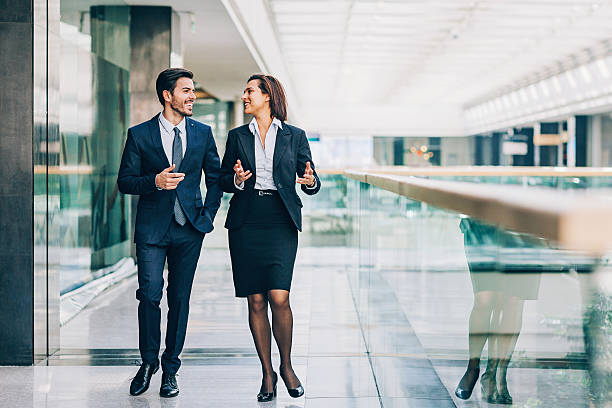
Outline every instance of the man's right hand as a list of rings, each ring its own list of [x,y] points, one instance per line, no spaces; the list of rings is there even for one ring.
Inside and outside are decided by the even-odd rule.
[[[173,173],[174,167],[175,169],[175,164],[172,164],[171,166],[165,169],[155,177],[155,183],[157,187],[166,190],[171,190],[176,189],[179,183],[184,179],[185,175],[184,173]]]

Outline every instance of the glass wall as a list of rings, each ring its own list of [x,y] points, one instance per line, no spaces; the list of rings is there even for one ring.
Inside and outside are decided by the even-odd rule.
[[[116,184],[117,171],[129,121],[129,73],[130,65],[129,38],[129,6],[95,6],[84,11],[70,8],[70,4],[62,2],[60,29],[61,40],[60,67],[59,100],[59,134],[56,140],[49,140],[48,216],[49,220],[49,267],[59,269],[60,293],[64,294],[110,271],[122,258],[130,256],[130,197],[119,194]]]
[[[227,134],[230,129],[231,113],[233,109],[233,102],[225,102],[214,99],[196,99],[194,106],[192,119],[208,124],[211,128],[219,151],[220,158],[223,156]]]
[[[298,188],[299,193],[302,197],[303,230],[300,236],[300,245],[306,246],[335,247],[344,247],[348,245],[348,241],[351,237],[352,227],[347,206],[347,180],[344,175],[332,172],[328,173],[324,171],[319,174],[322,186],[315,199],[310,198]]]
[[[464,176],[428,176],[423,178],[439,180],[458,181],[492,184],[517,185],[528,187],[533,187],[537,186],[560,190],[581,189],[593,189],[610,188],[612,185],[612,178],[608,177],[588,176],[573,176],[569,177],[551,176],[493,176],[489,175],[483,176],[466,175]]]
[[[477,155],[477,148],[482,140],[471,137],[403,137],[374,136],[372,140],[373,146],[372,156],[377,165],[388,166],[399,165],[413,167],[444,166],[472,165]],[[351,164],[350,168],[358,168]],[[499,164],[499,161],[492,164]],[[476,164],[486,164],[477,162]]]
[[[34,73],[33,110],[34,124],[32,145],[33,173],[33,229],[34,265],[34,361],[42,360],[49,354],[54,352],[59,346],[59,327],[59,305],[56,297],[48,295],[57,288],[57,274],[48,271],[48,244],[49,240],[47,211],[49,204],[54,205],[47,200],[48,158],[53,159],[53,150],[57,147],[58,133],[59,110],[57,105],[59,69],[48,61],[58,57],[59,31],[59,23],[48,16],[53,14],[55,5],[38,1],[34,3],[34,47],[33,51]]]
[[[597,165],[605,167],[609,167],[612,166],[612,113],[608,113],[604,114],[591,116],[590,131],[592,137],[598,136],[599,141],[594,143],[595,146],[599,145],[599,150],[593,150],[591,154],[592,155],[591,159],[592,165]]]
[[[452,396],[456,406],[475,406],[479,403],[514,403],[520,406],[587,407],[612,404],[611,381],[612,285],[605,283],[608,265],[607,258],[592,257],[560,248],[553,243],[540,238],[502,229],[456,213],[442,210],[352,179],[347,184],[348,219],[352,226],[347,242],[357,253],[346,265],[372,366],[382,397],[424,397],[440,394],[438,388]],[[458,386],[468,389],[474,385],[473,395],[466,401],[453,395]],[[539,183],[571,188],[576,184],[549,180]],[[609,185],[610,179],[589,180],[586,184]]]

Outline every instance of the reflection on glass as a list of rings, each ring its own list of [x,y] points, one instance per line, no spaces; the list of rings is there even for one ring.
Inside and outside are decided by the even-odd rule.
[[[351,225],[347,208],[347,180],[342,174],[319,174],[321,182],[320,199],[316,200],[306,199],[304,194],[298,188],[298,193],[303,196],[302,201],[304,206],[302,212],[304,229],[300,236],[301,245],[308,246],[336,247],[341,246],[346,246],[351,230]]]
[[[350,179],[346,185],[347,253],[346,268],[372,368],[381,395],[408,398],[455,397],[455,390],[463,398],[481,399],[485,403],[564,407],[607,406],[612,400],[610,381],[612,279],[605,279],[606,274],[592,272],[602,261],[595,257],[560,248],[550,241],[511,231],[409,199],[371,185]],[[577,181],[539,180],[533,185],[554,182],[556,188],[576,188],[577,184],[598,188],[610,181],[589,179]],[[419,382],[414,381],[415,372],[419,372]],[[458,407],[463,402],[455,398]],[[468,401],[469,406],[480,402]]]
[[[455,392],[460,399],[469,399],[480,372],[480,360],[484,346],[488,341],[488,357],[485,371],[480,380],[482,398],[491,403],[512,404],[512,398],[509,392],[507,382],[507,370],[521,330],[524,300],[537,300],[540,283],[540,274],[527,270],[520,271],[516,269],[521,263],[521,249],[529,246],[524,241],[525,237],[518,234],[512,234],[468,218],[463,218],[459,226],[464,235],[465,250],[474,294],[474,303],[469,320],[469,361],[468,366]],[[498,249],[511,251],[512,255],[503,258],[507,265],[498,263]],[[516,274],[506,273],[507,269],[520,273]],[[513,257],[516,263],[510,263]]]
[[[68,8],[62,8],[60,31],[61,36],[60,81],[60,132],[49,155],[49,255],[60,270],[60,293],[64,294],[112,270],[112,266],[130,254],[130,198],[117,193],[116,178],[122,148],[129,122],[129,6],[95,6],[85,11],[77,12]]]

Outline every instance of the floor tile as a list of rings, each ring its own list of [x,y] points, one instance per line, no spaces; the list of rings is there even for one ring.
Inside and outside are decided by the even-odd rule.
[[[380,408],[381,405],[378,397],[364,397],[360,398],[321,398],[307,399],[305,407],[308,408]]]

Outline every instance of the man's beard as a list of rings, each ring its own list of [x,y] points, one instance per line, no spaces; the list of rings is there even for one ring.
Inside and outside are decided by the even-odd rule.
[[[172,110],[173,110],[183,116],[192,116],[193,112],[189,113],[185,111],[182,110],[173,103],[171,105]]]

